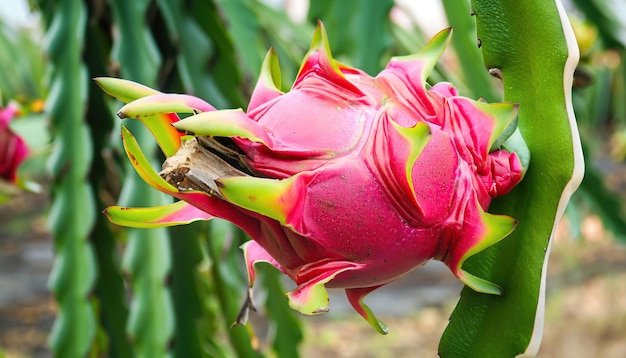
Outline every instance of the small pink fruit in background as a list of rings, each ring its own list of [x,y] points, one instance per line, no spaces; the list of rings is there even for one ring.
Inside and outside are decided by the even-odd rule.
[[[10,104],[4,108],[0,108],[0,177],[13,183],[17,183],[17,168],[26,158],[29,154],[29,150],[25,142],[20,136],[13,132],[9,126],[10,122],[17,113],[17,106]]]

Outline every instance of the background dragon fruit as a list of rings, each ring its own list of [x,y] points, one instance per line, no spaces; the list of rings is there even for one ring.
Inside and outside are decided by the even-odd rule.
[[[274,51],[269,52],[247,110],[217,110],[205,102],[189,95],[163,94],[129,81],[106,78],[96,80],[111,95],[129,103],[119,111],[120,117],[141,119],[151,130],[167,158],[160,173],[155,173],[130,132],[122,126],[122,135],[127,154],[140,175],[154,187],[181,200],[166,206],[132,209],[112,206],[105,211],[113,223],[138,227],[160,227],[219,217],[235,223],[254,239],[243,246],[250,280],[249,298],[242,313],[251,305],[251,288],[255,278],[254,263],[268,262],[290,277],[298,286],[287,294],[291,307],[307,315],[329,311],[326,287],[345,288],[350,304],[382,334],[388,330],[362,301],[367,294],[432,259],[442,260],[459,279],[479,293],[502,294],[500,287],[462,270],[464,260],[507,236],[517,224],[512,217],[486,213],[492,198],[505,194],[522,179],[524,165],[517,154],[503,148],[503,142],[515,126],[517,106],[505,103],[489,104],[458,96],[456,90],[447,82],[428,87],[425,80],[449,41],[451,30],[440,31],[422,50],[411,56],[394,58],[376,78],[337,62],[331,56],[324,27],[320,24],[290,92],[279,91],[280,73]],[[182,121],[175,113],[192,113]]]
[[[17,173],[18,166],[26,159],[29,153],[29,149],[25,141],[17,134],[12,131],[9,124],[19,109],[14,105],[10,104],[4,108],[0,108],[0,178],[1,178],[16,184],[18,180]]]

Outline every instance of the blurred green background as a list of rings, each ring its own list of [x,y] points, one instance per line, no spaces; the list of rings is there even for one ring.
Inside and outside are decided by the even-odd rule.
[[[229,328],[245,294],[246,280],[238,245],[246,239],[241,232],[222,222],[164,230],[124,230],[110,225],[100,211],[110,204],[150,205],[167,199],[143,184],[128,165],[119,140],[119,120],[114,115],[120,104],[111,100],[89,80],[100,75],[131,79],[164,91],[195,94],[220,108],[245,108],[266,51],[272,46],[280,57],[284,91],[290,87],[311,39],[317,18],[324,20],[334,57],[375,76],[392,56],[409,54],[420,48],[430,36],[451,23],[455,29],[453,42],[428,82],[452,81],[463,95],[495,101],[502,97],[498,82],[483,70],[467,1],[419,1],[364,0],[360,1],[156,0],[103,0],[75,1],[33,0],[0,2],[0,106],[18,102],[22,113],[10,125],[27,140],[33,154],[20,168],[20,176],[41,184],[40,194],[21,191],[4,182],[0,188],[0,357],[80,356],[147,357],[316,356],[329,353],[339,357],[390,357],[433,356],[461,287],[441,266],[431,265],[372,295],[372,307],[391,328],[390,336],[379,336],[358,317],[343,309],[341,295],[332,295],[330,314],[302,319],[285,305],[283,282],[273,270],[263,272],[257,303],[259,310],[251,319],[252,326]],[[622,357],[626,347],[626,257],[623,245],[626,240],[626,101],[626,31],[626,2],[580,0],[565,2],[582,54],[575,78],[574,103],[586,157],[585,178],[557,231],[549,269],[546,335],[539,356]],[[144,139],[145,150],[157,153]]]

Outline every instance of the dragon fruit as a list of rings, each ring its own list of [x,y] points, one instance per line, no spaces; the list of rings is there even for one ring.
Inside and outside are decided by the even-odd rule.
[[[381,333],[388,331],[362,300],[367,294],[433,259],[443,261],[457,278],[476,291],[491,294],[502,294],[501,287],[462,270],[464,260],[507,236],[517,224],[513,218],[486,212],[493,197],[504,195],[523,178],[524,166],[519,155],[501,146],[515,124],[518,106],[506,103],[490,104],[458,96],[456,89],[446,82],[428,86],[425,81],[450,40],[451,29],[440,32],[422,50],[410,56],[394,58],[376,78],[332,59],[324,27],[320,24],[290,92],[279,90],[280,76],[276,54],[270,49],[247,110],[217,110],[197,97],[178,94],[163,94],[126,80],[96,79],[104,90],[128,103],[117,114],[122,118],[139,118],[150,129],[167,157],[159,174],[153,170],[131,133],[122,126],[125,150],[140,175],[154,187],[181,200],[173,204],[154,208],[108,208],[105,212],[113,223],[137,227],[152,227],[182,224],[216,217],[228,220],[242,228],[253,240],[243,245],[250,285],[246,307],[250,306],[255,263],[268,262],[292,279],[297,287],[287,294],[290,306],[305,315],[329,311],[327,287],[344,288],[351,306]],[[176,114],[191,114],[181,120]]]
[[[5,109],[0,108],[0,177],[13,183],[18,183],[17,169],[20,164],[26,159],[29,153],[29,149],[25,142],[20,136],[13,132],[9,126],[10,122],[17,112],[17,107],[10,103]]]

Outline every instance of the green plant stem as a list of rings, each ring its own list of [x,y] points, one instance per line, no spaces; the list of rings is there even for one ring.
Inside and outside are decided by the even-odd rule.
[[[530,166],[522,182],[506,195],[493,200],[489,212],[509,215],[518,220],[518,225],[512,234],[497,244],[472,257],[465,263],[464,268],[492,282],[500,284],[504,290],[504,296],[483,295],[465,288],[439,345],[441,357],[510,357],[536,354],[541,339],[545,293],[545,262],[548,258],[551,237],[556,223],[565,209],[567,201],[582,179],[583,157],[571,103],[571,81],[578,58],[578,53],[568,20],[559,9],[559,2],[538,0],[517,1],[513,0],[473,0],[472,4],[476,15],[477,34],[482,43],[481,48],[485,65],[501,74],[505,101],[519,104],[518,126],[531,154]]]
[[[471,15],[470,0],[442,0],[443,5],[450,25],[453,29],[453,35],[451,41],[456,53],[459,58],[459,64],[461,68],[465,82],[465,86],[471,91],[467,96],[474,98],[483,98],[490,103],[501,101],[501,95],[497,93],[494,87],[494,80],[489,74],[483,63],[476,37],[476,30],[474,18]]]
[[[171,256],[167,229],[128,229],[127,234],[127,244],[122,265],[131,281],[133,295],[127,329],[136,356],[155,358],[167,356],[175,322],[171,296],[166,282],[171,268]],[[115,22],[119,27],[119,36],[114,42],[112,54],[121,65],[122,76],[154,87],[160,64],[160,56],[146,25],[145,21],[150,2],[145,0],[128,1],[122,0],[114,0],[112,5]],[[129,165],[119,201],[123,206],[152,206],[166,203],[163,195],[153,190],[141,179]],[[128,126],[142,146],[145,153],[155,153],[156,146],[149,131],[139,123],[129,122]]]
[[[57,2],[55,7],[50,8],[51,20],[47,35],[47,51],[53,67],[50,80],[51,89],[45,110],[50,119],[53,144],[53,150],[48,162],[48,171],[53,180],[51,193],[52,204],[49,216],[49,228],[54,237],[56,258],[49,280],[49,285],[57,300],[59,311],[48,341],[54,355],[60,357],[82,357],[87,355],[94,341],[96,330],[96,316],[92,304],[91,293],[97,273],[97,269],[93,249],[88,237],[93,228],[95,216],[95,203],[90,185],[86,180],[92,158],[92,144],[83,118],[87,85],[86,70],[81,59],[82,48],[86,17],[86,10],[81,1],[64,0]]]

